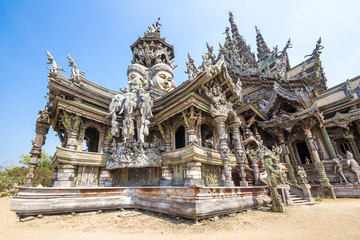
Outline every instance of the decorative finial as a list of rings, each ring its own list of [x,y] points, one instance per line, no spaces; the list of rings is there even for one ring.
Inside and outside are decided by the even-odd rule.
[[[307,56],[314,57],[319,57],[322,52],[320,51],[325,48],[324,47],[324,46],[321,45],[322,39],[321,41],[321,37],[320,37],[316,44],[316,46],[312,53],[308,55],[307,55],[303,58],[309,57]]]
[[[199,71],[196,66],[195,63],[195,62],[192,58],[190,54],[188,52],[188,62],[186,62],[187,71],[183,72],[189,75],[189,80],[193,79]]]
[[[85,74],[84,72],[79,70],[73,59],[72,59],[70,55],[69,55],[66,57],[70,60],[68,61],[70,65],[68,65],[72,67],[71,72],[69,79],[72,83],[80,83],[80,75],[85,76]]]
[[[46,64],[51,64],[51,66],[50,67],[46,67],[50,70],[50,73],[47,75],[52,78],[56,78],[57,76],[57,71],[61,71],[65,72],[63,68],[57,66],[56,62],[49,51],[47,49],[46,53],[48,57],[49,62]]]

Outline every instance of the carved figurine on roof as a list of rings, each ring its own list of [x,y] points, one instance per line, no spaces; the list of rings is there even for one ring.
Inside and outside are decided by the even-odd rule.
[[[85,76],[85,72],[78,69],[78,68],[74,61],[71,57],[72,56],[68,55],[69,63],[72,68],[71,70],[71,74],[69,78],[72,83],[80,83],[80,75]]]
[[[46,53],[48,57],[49,62],[46,64],[51,64],[51,66],[47,68],[50,70],[49,77],[54,78],[54,80],[57,76],[57,71],[61,71],[65,72],[64,68],[58,67],[56,62],[49,51],[47,49]]]

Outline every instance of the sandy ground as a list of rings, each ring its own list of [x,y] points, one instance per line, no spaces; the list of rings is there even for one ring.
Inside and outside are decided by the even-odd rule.
[[[200,240],[223,239],[289,239],[293,240],[300,239],[360,239],[360,199],[349,199],[327,200],[316,205],[294,206],[288,206],[283,214],[270,212],[268,208],[253,210],[213,219],[203,220],[196,224],[192,221],[151,212],[136,210],[131,210],[104,212],[99,214],[93,213],[80,214],[75,216],[67,215],[46,216],[40,219],[36,217],[33,221],[21,222],[16,222],[16,215],[9,211],[9,198],[0,198],[0,240],[24,239],[28,240],[33,239],[41,240],[46,239],[79,240],[84,239],[89,240],[118,239],[155,239],[159,240],[166,239],[195,239]]]

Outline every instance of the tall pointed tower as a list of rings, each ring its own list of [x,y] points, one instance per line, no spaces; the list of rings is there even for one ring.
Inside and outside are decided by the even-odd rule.
[[[173,47],[164,41],[166,40],[160,37],[160,28],[159,17],[158,21],[149,26],[143,37],[139,37],[137,41],[132,45],[130,46],[133,56],[132,64],[128,67],[127,76],[130,89],[137,89],[141,86],[146,90],[150,91],[153,97],[156,97],[171,91],[176,87],[173,78],[173,69],[177,66],[172,64],[175,59]]]

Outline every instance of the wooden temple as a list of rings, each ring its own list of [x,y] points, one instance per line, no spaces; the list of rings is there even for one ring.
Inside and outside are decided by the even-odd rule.
[[[107,89],[92,82],[85,78],[70,56],[71,77],[64,76],[49,51],[48,102],[44,110],[40,111],[36,124],[36,135],[31,152],[30,170],[25,187],[19,187],[19,194],[11,200],[11,209],[20,216],[38,214],[72,212],[125,207],[137,207],[196,219],[255,207],[269,202],[267,177],[270,173],[264,160],[271,157],[278,179],[278,190],[285,205],[297,203],[291,196],[297,195],[304,202],[312,202],[312,195],[323,195],[327,197],[359,197],[360,125],[360,76],[328,89],[320,58],[322,47],[320,38],[312,53],[306,56],[306,60],[294,67],[289,66],[288,50],[292,47],[290,39],[280,51],[276,47],[270,50],[256,26],[257,57],[253,54],[237,27],[234,16],[229,12],[230,28],[226,28],[225,44],[220,44],[219,55],[214,55],[212,47],[207,44],[208,51],[202,56],[203,63],[197,67],[189,53],[187,67],[188,79],[176,87],[173,80],[174,58],[173,46],[160,37],[160,24],[156,21],[131,47],[133,58],[127,72],[128,86],[119,92]],[[51,126],[61,140],[52,159],[54,169],[52,187],[32,188],[33,173],[48,131]]]

